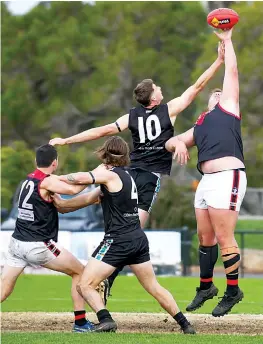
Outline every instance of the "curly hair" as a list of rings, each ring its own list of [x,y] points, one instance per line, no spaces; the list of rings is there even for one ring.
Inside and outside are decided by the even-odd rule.
[[[96,153],[98,157],[103,163],[107,165],[111,165],[116,167],[127,166],[130,164],[129,152],[129,147],[125,140],[118,136],[113,136],[109,138],[108,138],[101,147],[96,150]]]

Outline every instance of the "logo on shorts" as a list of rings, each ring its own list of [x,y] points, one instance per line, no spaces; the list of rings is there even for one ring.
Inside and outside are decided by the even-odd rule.
[[[232,194],[236,196],[237,194],[238,196],[238,188],[236,187],[235,186],[232,190]]]

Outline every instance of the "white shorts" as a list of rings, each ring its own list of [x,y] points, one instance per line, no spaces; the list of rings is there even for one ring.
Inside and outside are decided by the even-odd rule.
[[[227,209],[235,211],[239,211],[246,191],[247,182],[246,175],[245,171],[237,170],[228,170],[209,174],[204,174],[198,186],[196,191],[194,204],[195,208],[206,209],[210,206],[217,209]]]
[[[9,244],[8,251],[6,259],[6,264],[13,267],[19,267],[23,268],[29,265],[34,266],[41,266],[46,264],[50,262],[56,258],[61,253],[61,249],[59,249],[57,243],[50,239],[48,242],[23,242],[12,237]]]

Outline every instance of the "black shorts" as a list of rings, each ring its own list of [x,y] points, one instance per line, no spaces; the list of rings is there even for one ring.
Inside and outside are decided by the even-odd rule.
[[[162,179],[153,173],[140,168],[131,168],[129,169],[128,170],[130,175],[131,175],[135,182],[137,188],[138,196],[138,208],[146,211],[150,213],[152,209],[152,207],[160,190],[160,179]]]
[[[119,267],[123,267],[127,265],[140,264],[146,262],[150,260],[149,247],[148,240],[145,234],[142,230],[138,230],[138,233],[132,232],[128,234],[121,236],[117,238],[110,239],[104,237],[104,239],[93,253],[92,257],[96,259],[104,262],[108,264],[117,268]]]

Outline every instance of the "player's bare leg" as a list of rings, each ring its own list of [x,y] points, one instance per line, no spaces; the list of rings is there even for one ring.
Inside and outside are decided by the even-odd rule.
[[[139,217],[140,221],[141,228],[144,229],[145,226],[149,218],[150,213],[142,209],[138,208]],[[108,278],[109,285],[108,288],[109,290],[107,291],[109,296],[110,293],[110,290],[116,278],[123,269],[125,267],[118,267]],[[105,299],[105,306],[106,304],[106,297]]]
[[[199,240],[199,254],[200,276],[200,285],[196,289],[196,294],[194,298],[191,302],[186,308],[187,311],[193,311],[201,307],[207,300],[211,299],[217,295],[218,291],[217,287],[213,283],[213,277],[214,267],[218,257],[218,247],[216,238],[214,230],[210,219],[208,210],[196,208],[195,211],[197,223],[197,232]]]
[[[5,265],[1,277],[1,302],[5,301],[8,296],[12,293],[16,283],[17,279],[19,276],[23,271],[25,267],[14,267],[7,265]]]
[[[96,288],[99,283],[104,280],[113,273],[116,268],[104,262],[98,260],[92,257],[89,261],[81,277],[81,279],[77,287],[78,291],[89,305],[96,313],[100,324],[94,326],[94,332],[116,332],[117,326],[107,309],[105,309],[105,306]]]
[[[149,216],[149,212],[148,212],[144,210],[139,208],[138,210],[139,214],[140,224],[142,229],[144,229],[145,226],[148,220]]]
[[[227,283],[227,287],[224,295],[222,299],[214,309],[212,312],[212,315],[217,317],[222,316],[226,314],[231,311],[232,307],[243,299],[244,295],[240,289],[238,285],[238,271],[240,264],[240,252],[237,243],[235,239],[234,232],[236,225],[238,217],[238,213],[239,212],[225,209],[215,209],[209,206],[208,210],[215,233],[216,237],[220,247],[221,255],[224,264]]]
[[[185,334],[195,334],[195,330],[182,313],[176,303],[176,302],[170,292],[161,286],[158,282],[155,275],[152,264],[150,261],[144,263],[131,265],[130,266],[132,270],[145,290],[150,294],[158,301],[162,308],[164,308],[177,322],[180,326],[182,330]]]
[[[84,270],[84,265],[74,256],[68,251],[62,247],[60,255],[43,267],[45,267],[52,270],[64,273],[72,277],[72,281],[71,294],[74,306],[75,324],[73,328],[73,332],[85,332],[89,331],[93,328],[93,324],[86,320],[85,301],[77,291],[77,285]]]

